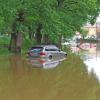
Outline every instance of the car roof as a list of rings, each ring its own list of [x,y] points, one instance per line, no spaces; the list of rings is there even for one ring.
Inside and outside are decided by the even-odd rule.
[[[32,47],[47,47],[47,46],[58,47],[55,45],[35,45]]]

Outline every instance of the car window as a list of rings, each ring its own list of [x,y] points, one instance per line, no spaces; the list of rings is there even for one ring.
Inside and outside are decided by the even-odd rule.
[[[29,49],[35,53],[40,53],[43,49],[43,47],[31,47],[33,48]]]
[[[59,49],[58,48],[48,47],[44,49],[46,50],[44,51],[59,51]]]

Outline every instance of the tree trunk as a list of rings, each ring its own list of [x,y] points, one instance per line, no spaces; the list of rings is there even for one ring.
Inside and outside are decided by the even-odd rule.
[[[20,33],[17,34],[16,45],[16,53],[21,53],[22,43],[22,34]]]
[[[31,41],[32,37],[32,31],[31,27],[28,27],[29,31],[28,34],[29,32],[29,38]]]
[[[16,36],[13,32],[11,35],[11,38],[9,46],[9,51],[16,53],[21,53],[22,41],[22,34],[20,33],[19,32]]]
[[[41,44],[42,36],[41,32],[42,28],[42,24],[39,23],[36,30],[35,36],[36,44]]]
[[[44,44],[50,44],[51,42],[49,36],[50,35],[45,34],[43,37]]]
[[[9,48],[9,51],[14,52],[16,51],[16,41],[17,37],[15,33],[11,33],[11,38],[9,46],[8,50]]]
[[[22,33],[21,33],[17,31],[16,32],[17,21],[19,24],[23,24],[24,22],[24,17],[25,19],[24,13],[25,15],[24,11],[20,11],[19,10],[18,15],[14,22],[12,26],[12,29],[13,33],[11,34],[11,38],[9,46],[9,51],[16,53],[21,53],[22,43]]]
[[[62,35],[59,35],[58,46],[60,49],[62,48],[61,43]]]

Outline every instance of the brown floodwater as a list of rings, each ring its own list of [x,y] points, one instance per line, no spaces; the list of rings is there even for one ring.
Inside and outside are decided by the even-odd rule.
[[[36,67],[36,66],[31,64],[30,62],[34,62],[35,61],[30,61],[28,58],[19,56],[17,55],[11,55],[9,56],[0,56],[0,100],[100,100],[100,83],[95,74],[91,73],[92,74],[89,74],[87,68],[83,62],[79,57],[75,55],[71,55],[66,59],[57,63],[57,60],[55,66],[52,67],[54,68],[46,68],[48,67],[44,68],[43,66]],[[39,59],[39,61],[43,63],[43,61],[40,61]]]

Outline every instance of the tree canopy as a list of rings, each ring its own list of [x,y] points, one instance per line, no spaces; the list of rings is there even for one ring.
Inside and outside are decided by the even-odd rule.
[[[62,35],[65,37],[67,37],[71,35],[76,31],[80,31],[81,27],[88,21],[89,21],[93,20],[96,16],[96,14],[99,10],[99,6],[97,6],[99,1],[95,0],[57,0],[0,0],[0,30],[6,30],[8,33],[9,31],[11,32],[13,31],[12,26],[15,20],[19,18],[19,19],[23,19],[23,24],[21,20],[17,21],[16,28],[16,30],[22,33],[26,33],[27,29],[31,29],[32,33],[33,34],[38,33],[38,36],[40,32],[42,35],[45,34],[49,35],[52,39],[52,40],[56,40],[58,37],[56,36],[60,36]],[[25,29],[26,27],[26,31]]]
[[[90,20],[95,13],[97,9],[96,0],[61,0],[8,0],[0,0],[0,17],[1,21],[0,22],[0,26],[4,26],[8,25],[8,26],[12,24],[14,20],[17,16],[18,11],[23,10],[25,14],[26,19],[27,19],[26,23],[30,25],[33,25],[33,28],[34,30],[37,23],[42,23],[43,27],[43,28],[42,32],[47,34],[52,33],[50,34],[57,33],[64,33],[66,34],[71,32],[74,31],[78,30],[87,20]]]

